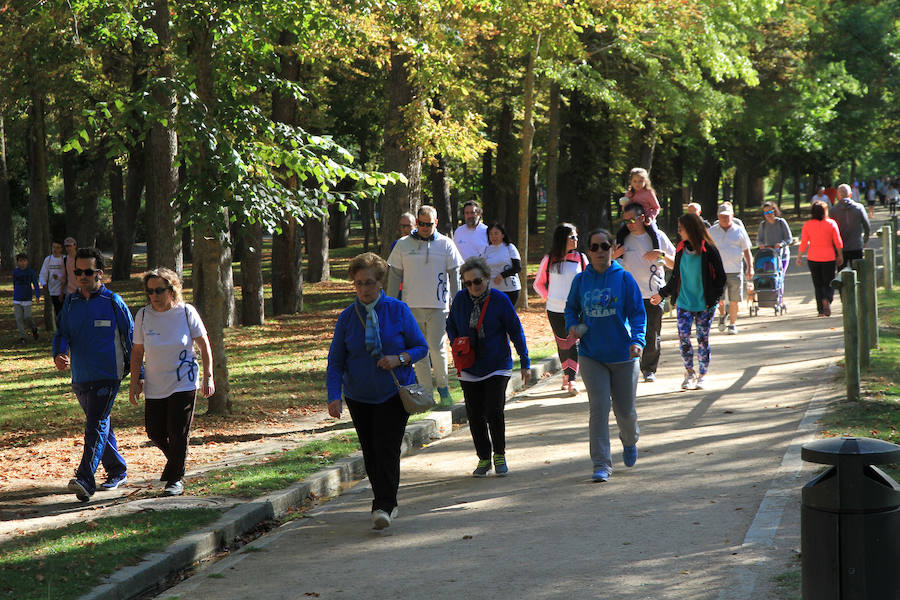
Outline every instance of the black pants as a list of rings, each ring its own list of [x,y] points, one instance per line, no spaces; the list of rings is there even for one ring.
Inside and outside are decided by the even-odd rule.
[[[398,394],[383,403],[373,404],[360,402],[347,398],[346,402],[359,438],[367,474],[374,493],[372,510],[383,510],[389,514],[397,505],[397,494],[399,486],[401,448],[409,415],[404,408]]]
[[[158,399],[146,399],[145,404],[145,428],[149,438],[166,456],[167,462],[159,480],[169,482],[179,481],[184,478],[190,431],[195,408],[196,390],[176,392],[166,398]]]
[[[504,292],[508,297],[515,308],[515,306],[520,293],[520,290],[515,290],[513,291],[506,291]]]
[[[828,301],[830,304],[833,299],[833,289],[830,284],[834,278],[835,272],[836,261],[829,261],[821,262],[808,260],[809,269],[812,277],[815,293],[818,314],[823,314],[823,301]]]
[[[650,236],[652,243],[652,249],[657,250],[659,249],[659,241],[655,227],[652,223],[645,223],[645,227]],[[625,238],[630,232],[626,224],[623,223],[616,235],[616,245],[623,245]]]
[[[559,313],[547,311],[547,316],[556,340],[561,368],[570,381],[574,381],[578,367],[578,357],[577,344],[573,343],[569,346],[568,335],[565,325],[565,317],[563,313]]]
[[[471,435],[479,459],[484,460],[490,459],[492,454],[505,454],[505,421],[504,417],[505,395],[509,376],[496,375],[487,379],[476,382],[459,381],[463,392]]]
[[[851,261],[857,259],[863,259],[863,249],[851,250],[843,249],[843,258],[844,262],[841,264],[840,269],[847,267],[848,265],[852,267]]]
[[[647,299],[643,299],[646,315],[645,345],[640,362],[640,368],[643,373],[655,373],[659,363],[661,345],[660,334],[662,324],[663,310],[662,305],[654,305]]]

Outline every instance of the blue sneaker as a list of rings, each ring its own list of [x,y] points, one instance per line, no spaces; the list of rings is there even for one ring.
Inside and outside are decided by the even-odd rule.
[[[437,389],[440,399],[440,406],[452,406],[453,402],[452,398],[449,391],[449,387],[438,387]]]
[[[494,454],[493,457],[494,471],[496,476],[504,476],[508,474],[509,470],[505,460],[505,455],[501,454]]]
[[[123,484],[127,482],[127,474],[123,472],[123,473],[116,475],[112,475],[108,476],[105,482],[100,485],[100,489],[105,490],[112,490],[117,489],[119,485]]]
[[[592,477],[593,481],[598,482],[608,482],[610,475],[610,471],[605,467],[599,467],[594,470]]]
[[[71,479],[67,485],[67,489],[75,494],[78,500],[82,502],[88,502],[92,494],[88,490],[86,484],[76,479]]]
[[[634,466],[637,460],[638,452],[636,445],[630,446],[624,446],[622,455],[625,466],[630,467]]]

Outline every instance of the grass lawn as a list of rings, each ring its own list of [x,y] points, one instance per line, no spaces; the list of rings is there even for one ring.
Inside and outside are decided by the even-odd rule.
[[[63,528],[26,535],[0,545],[0,598],[19,600],[69,600],[79,597],[100,583],[103,577],[123,566],[137,563],[147,554],[162,549],[186,533],[206,525],[217,519],[221,513],[212,509],[186,509],[182,510],[150,511],[77,523]]]

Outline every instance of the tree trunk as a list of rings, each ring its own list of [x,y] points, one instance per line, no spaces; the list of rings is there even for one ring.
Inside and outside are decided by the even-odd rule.
[[[194,246],[195,258],[193,265],[194,302],[207,328],[212,351],[215,394],[209,398],[208,414],[225,415],[232,413],[232,407],[225,346],[224,325],[228,319],[227,303],[222,301],[229,291],[222,286],[223,280],[220,276],[220,272],[231,271],[230,255],[221,236],[207,227],[197,227]]]
[[[518,225],[517,215],[518,199],[516,186],[517,182],[517,175],[520,165],[517,164],[516,139],[513,133],[513,121],[514,117],[511,105],[508,101],[503,104],[499,119],[496,166],[494,178],[494,210],[495,220],[504,224],[513,242],[518,246],[517,231],[513,224]]]
[[[154,121],[150,128],[145,145],[146,155],[146,200],[145,223],[147,234],[147,268],[168,267],[181,274],[182,268],[181,239],[177,232],[179,216],[172,205],[178,185],[178,171],[174,160],[177,153],[177,136],[174,126],[177,105],[174,92],[164,81],[155,85],[152,95],[167,122]],[[174,68],[171,62],[170,52],[171,36],[169,28],[169,18],[170,12],[168,0],[153,0],[153,13],[148,22],[157,37],[157,44],[150,48],[151,68],[155,78],[169,80],[174,77]]]
[[[717,213],[718,193],[721,171],[721,165],[718,158],[714,156],[711,146],[707,145],[702,165],[697,175],[696,182],[693,187],[694,201],[700,203],[703,216],[708,220],[714,220]]]
[[[492,150],[488,149],[482,154],[481,169],[481,184],[482,190],[481,199],[481,203],[483,211],[483,218],[486,219],[496,220],[496,212],[494,208],[496,203],[494,182],[493,175],[493,155]]]
[[[322,210],[327,210],[327,230],[326,245],[331,248],[345,248],[349,245],[350,231],[350,222],[351,210],[349,206],[345,206],[345,210],[342,212],[337,204],[331,204]]]
[[[390,63],[391,67],[389,87],[390,91],[385,132],[384,152],[385,170],[403,173],[409,182],[392,184],[386,186],[382,201],[382,219],[381,254],[385,257],[389,255],[392,242],[399,236],[399,216],[406,211],[416,213],[421,203],[421,165],[423,149],[411,139],[410,132],[411,124],[407,123],[404,117],[410,106],[421,102],[418,96],[418,90],[411,80],[413,56],[400,53],[392,46]]]
[[[301,312],[303,307],[302,290],[302,236],[301,228],[295,219],[289,218],[282,226],[282,231],[273,237],[272,264],[272,287],[273,311],[274,315],[285,314],[293,314]]]
[[[438,225],[438,231],[443,234],[452,237],[456,224],[451,214],[451,197],[448,173],[448,166],[446,158],[441,154],[436,154],[435,159],[435,164],[430,167],[430,179],[433,204],[437,211]],[[434,104],[433,119],[440,125],[445,107],[440,97],[435,97]]]
[[[750,174],[749,170],[743,161],[739,159],[736,166],[734,177],[734,203],[735,214],[743,215],[745,205],[747,204],[750,187]],[[715,212],[710,214],[716,214]]]
[[[522,152],[519,176],[518,210],[517,221],[518,237],[517,242],[520,249],[522,273],[527,274],[528,243],[529,237],[529,198],[531,174],[532,147],[534,135],[533,110],[534,106],[535,66],[535,60],[539,50],[542,35],[538,33],[535,38],[534,47],[529,56],[525,79],[524,94],[524,111],[521,137],[522,141]],[[518,298],[517,307],[523,309],[528,309],[528,301],[527,284]]]
[[[640,166],[645,169],[650,173],[652,172],[653,160],[655,151],[656,141],[655,124],[653,120],[649,119],[647,124],[642,130],[640,138]]]
[[[136,240],[136,227],[144,185],[144,167],[145,163],[144,146],[139,142],[130,148],[128,160],[128,168],[125,183],[124,210],[121,215],[122,219],[117,223],[114,212],[115,250],[115,260],[113,264],[113,280],[119,280],[129,279],[131,273],[133,260],[133,247]]]
[[[302,311],[302,250],[301,227],[294,217],[288,217],[281,226],[281,232],[273,235],[271,288],[273,301],[273,315],[294,314]],[[279,52],[280,70],[278,77],[284,81],[293,82],[299,81],[300,73],[299,61],[290,47],[296,42],[296,36],[289,31],[282,31],[279,35],[279,44],[282,48]],[[291,96],[281,94],[275,91],[272,100],[272,109],[273,121],[293,126],[296,125],[298,108],[296,100]],[[296,176],[285,177],[284,185],[291,189],[297,189],[298,185]]]
[[[855,157],[851,158],[850,165],[850,169],[849,182],[851,186],[856,180],[857,161]]]
[[[32,89],[30,97],[28,142],[29,158],[29,184],[30,188],[28,222],[28,247],[27,252],[30,264],[35,268],[39,268],[50,247],[48,185],[47,176],[47,158],[45,124],[45,110],[44,97],[39,91]]]
[[[78,199],[77,189],[78,185],[78,153],[74,150],[70,150],[61,154],[60,158],[63,183],[63,203],[65,219],[65,235],[75,237],[80,247],[92,247],[91,243],[80,237],[79,226],[81,222],[82,211]],[[61,108],[58,115],[59,133],[61,148],[74,133],[73,116],[71,111]]]
[[[109,192],[114,234],[113,239],[113,259],[111,271],[112,280],[122,280],[128,278],[121,276],[123,269],[119,263],[124,262],[130,266],[130,261],[125,260],[125,256],[131,254],[131,249],[128,245],[128,232],[125,223],[127,219],[125,215],[126,211],[123,170],[120,165],[113,163],[109,171]],[[131,227],[132,241],[133,247],[133,227]]]
[[[793,192],[794,198],[794,208],[795,214],[799,219],[801,216],[801,179],[802,175],[799,163],[795,163],[794,172]]]
[[[305,231],[308,267],[306,281],[316,283],[328,280],[330,275],[328,262],[329,252],[329,213],[328,208],[322,208],[324,213],[321,218],[309,218],[305,223]]]
[[[558,209],[559,205],[557,183],[559,163],[560,115],[560,85],[553,80],[550,87],[548,136],[547,149],[547,193],[544,236],[544,251],[548,253],[552,243],[553,233],[559,221]]]
[[[780,210],[782,202],[786,175],[786,168],[782,165],[779,171],[778,179],[777,192],[777,204]]]
[[[538,168],[538,164],[532,164],[529,179],[528,206],[528,226],[530,238],[538,234],[538,193],[539,187]]]
[[[99,197],[106,179],[106,172],[109,161],[105,154],[105,148],[101,146],[97,150],[90,164],[89,179],[84,186],[81,201],[81,215],[78,223],[76,239],[81,246],[92,247],[96,246],[99,227],[98,223],[99,215],[98,211],[99,203]]]
[[[10,218],[0,218],[0,272],[10,273],[15,265],[15,244],[11,204],[6,155],[6,144],[5,121],[4,116],[0,113],[0,215],[8,215]]]
[[[247,224],[243,231],[245,246],[244,256],[241,262],[241,270],[242,284],[241,288],[242,308],[242,324],[246,326],[263,324],[265,317],[265,308],[262,269],[263,232],[260,221]]]

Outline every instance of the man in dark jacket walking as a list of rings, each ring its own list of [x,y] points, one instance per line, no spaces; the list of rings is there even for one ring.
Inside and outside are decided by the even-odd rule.
[[[852,190],[848,184],[841,184],[838,189],[836,203],[830,209],[830,217],[837,222],[843,244],[843,264],[839,266],[842,270],[852,259],[861,259],[863,255],[863,249],[868,241],[870,230],[870,224],[865,207],[861,204],[852,200]]]

